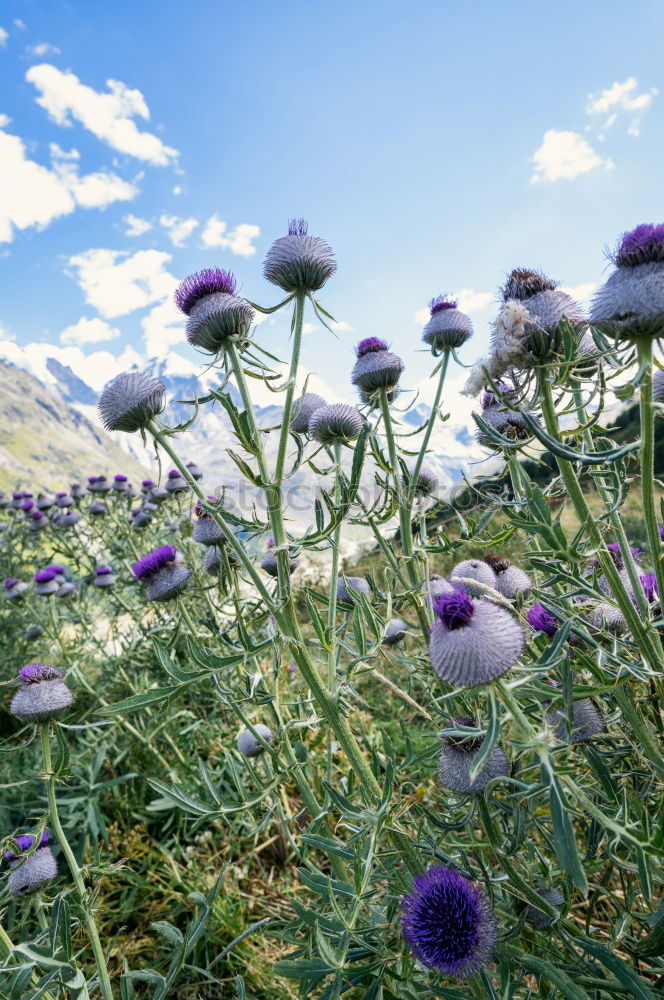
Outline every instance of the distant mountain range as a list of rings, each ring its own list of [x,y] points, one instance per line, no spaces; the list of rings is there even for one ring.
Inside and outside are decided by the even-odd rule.
[[[0,488],[39,484],[53,489],[102,471],[108,476],[120,471],[138,479],[143,478],[149,468],[156,479],[154,451],[144,449],[139,435],[106,434],[99,425],[96,412],[98,393],[69,367],[48,354],[47,343],[37,369],[29,371],[0,360],[0,403],[4,419],[0,436]],[[227,451],[238,448],[227,414],[218,403],[201,406],[195,423],[183,433],[175,445],[184,461],[195,461],[204,472],[208,492],[224,487],[244,511],[250,511],[257,492],[247,485]],[[432,439],[432,449],[428,463],[440,478],[441,491],[453,485],[482,454],[474,439],[474,425],[470,417],[470,402],[445,422],[439,421]],[[220,384],[220,373],[212,368],[199,375],[190,372],[178,373],[165,361],[153,359],[142,368],[160,377],[166,386],[168,405],[165,416],[168,423],[177,424],[192,418],[193,407],[186,404]],[[288,480],[289,516],[295,524],[310,523],[318,477],[306,463]],[[431,413],[423,392],[409,412],[395,415],[402,421],[404,434],[410,434]],[[254,402],[259,426],[266,429],[280,424],[281,406]],[[273,431],[264,435],[268,457],[273,459],[278,435]],[[375,473],[368,466],[363,485],[371,491]],[[231,383],[224,389],[240,407],[239,393]],[[416,452],[418,436],[403,439],[407,446]],[[31,365],[26,355],[26,369]]]

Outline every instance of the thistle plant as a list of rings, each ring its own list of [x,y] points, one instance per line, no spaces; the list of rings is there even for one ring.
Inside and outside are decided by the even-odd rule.
[[[185,336],[214,375],[213,387],[192,406],[191,422],[172,425],[165,386],[147,373],[126,373],[105,387],[98,404],[105,427],[145,438],[159,462],[141,484],[112,469],[51,494],[18,490],[0,506],[7,677],[29,640],[31,658],[8,705],[16,768],[3,815],[11,904],[0,939],[0,987],[33,995],[219,996],[421,997],[655,997],[664,980],[658,888],[662,882],[662,531],[654,469],[658,374],[652,352],[661,327],[662,226],[642,226],[622,237],[587,321],[580,306],[539,268],[514,268],[502,287],[488,354],[470,373],[477,439],[487,454],[488,471],[449,495],[437,461],[437,430],[445,418],[446,377],[451,364],[471,362],[473,325],[450,296],[434,296],[421,338],[431,356],[431,412],[414,425],[406,352],[367,332],[348,359],[348,401],[330,404],[308,389],[299,366],[305,314],[326,326],[336,260],[328,243],[296,219],[267,251],[263,275],[286,296],[270,307],[242,298],[237,277],[213,265],[186,278],[173,295],[187,319]],[[222,408],[235,440],[228,452],[247,488],[250,502],[235,505],[189,457],[188,430],[208,405]],[[253,317],[282,311],[291,320],[291,355],[282,366],[261,344]],[[289,518],[287,491],[299,471],[318,483],[308,526]],[[610,393],[639,408],[639,435],[615,441]],[[252,400],[257,379],[278,399],[282,418],[269,432],[260,425]],[[345,555],[349,526],[367,539],[362,556]],[[45,800],[28,793],[26,775],[43,776]]]

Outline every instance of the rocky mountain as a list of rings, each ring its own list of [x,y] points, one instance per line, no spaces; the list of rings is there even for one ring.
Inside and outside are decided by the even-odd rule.
[[[91,391],[79,378],[80,387],[64,373],[62,390],[46,386],[31,374],[5,361],[0,361],[0,488],[6,491],[21,488],[53,490],[64,489],[73,481],[84,481],[88,475],[103,473],[109,475],[121,472],[139,481],[146,475],[145,465],[125,452],[96,424],[67,400],[67,386],[74,396],[89,400]]]

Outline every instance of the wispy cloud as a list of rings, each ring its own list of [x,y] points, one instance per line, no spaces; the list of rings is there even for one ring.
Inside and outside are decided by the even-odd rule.
[[[52,65],[44,63],[31,67],[26,74],[26,80],[34,85],[41,95],[36,100],[54,122],[63,127],[71,126],[75,119],[99,139],[118,151],[153,165],[163,166],[175,163],[179,151],[164,144],[160,138],[152,133],[140,130],[133,119],[138,117],[148,121],[150,113],[142,92],[128,87],[123,82],[111,79],[106,81],[107,92],[98,92],[86,85],[71,71],[63,71]]]
[[[129,237],[138,237],[153,229],[153,224],[144,218],[138,217],[132,214],[129,214],[123,217],[123,222],[126,224],[125,235]]]
[[[638,136],[640,132],[641,118],[651,105],[659,90],[655,86],[649,90],[638,92],[638,82],[636,77],[632,76],[621,82],[617,81],[596,95],[589,94],[585,112],[592,118],[605,116],[601,127],[606,130],[612,127],[620,116],[626,116],[629,120],[627,131],[631,136]]]
[[[83,317],[74,324],[68,326],[60,333],[60,341],[64,344],[71,344],[78,345],[103,342],[116,339],[121,336],[121,330],[111,325],[98,317],[92,318]]]
[[[105,318],[112,319],[152,305],[172,295],[178,280],[166,270],[172,258],[169,253],[152,249],[131,253],[96,247],[70,257],[68,261],[70,272],[81,288],[88,304],[92,306]]]
[[[5,47],[8,39],[9,38],[9,34],[6,29],[0,26],[0,47]]]
[[[42,58],[48,55],[56,55],[60,54],[60,49],[48,42],[40,42],[26,47],[26,51],[31,57]]]
[[[174,246],[179,247],[183,247],[192,233],[199,225],[198,221],[195,217],[182,218],[174,215],[162,214],[159,218],[160,225],[166,230],[168,237]]]
[[[242,256],[252,256],[256,253],[256,249],[252,241],[260,235],[260,229],[257,225],[249,224],[240,224],[230,231],[226,222],[220,219],[217,215],[213,215],[207,222],[201,236],[202,246],[209,248],[215,247],[230,250],[231,253]]]
[[[580,133],[566,130],[551,129],[545,132],[541,145],[532,156],[534,168],[530,183],[549,183],[561,180],[572,180],[582,175],[597,169],[611,170],[614,164],[611,158],[600,155]]]

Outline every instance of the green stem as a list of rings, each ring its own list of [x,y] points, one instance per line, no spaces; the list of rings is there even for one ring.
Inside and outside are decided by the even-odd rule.
[[[59,818],[55,794],[55,777],[53,773],[50,743],[49,722],[40,725],[45,774],[45,783],[50,823],[67,863],[79,894],[83,917],[91,944],[99,977],[100,991],[104,1000],[113,1000],[113,992],[99,935],[93,914],[88,907],[88,895],[79,865],[66,837]]]
[[[654,491],[654,447],[655,443],[652,368],[653,370],[653,347],[651,338],[641,337],[637,342],[637,353],[639,364],[645,371],[640,389],[641,471],[642,505],[651,558],[654,566],[659,594],[664,594],[664,562],[661,542],[659,533]]]
[[[615,565],[614,561],[607,548],[596,518],[590,510],[573,466],[570,460],[556,456],[556,460],[562,479],[581,525],[597,554],[598,561],[617,603],[627,622],[633,637],[645,660],[657,669],[662,659],[661,647],[655,644],[645,628]],[[541,407],[548,433],[557,440],[561,440],[557,416],[553,399],[551,385],[546,373],[542,371],[539,378]]]
[[[333,697],[336,693],[337,645],[336,614],[337,610],[337,582],[339,574],[339,552],[342,522],[340,518],[335,527],[332,540],[332,554],[331,571],[328,594],[328,630],[329,636],[328,665],[328,689]],[[335,475],[335,504],[340,506],[341,498],[341,441],[337,439],[334,443]],[[333,767],[332,742],[332,732],[328,728],[327,741],[327,779],[331,784]]]
[[[435,396],[430,415],[417,459],[413,468],[407,495],[407,507],[410,512],[417,488],[417,482],[426,454],[436,418],[438,414],[441,402],[444,383],[448,367],[451,349],[445,348],[439,367],[439,378]]]

